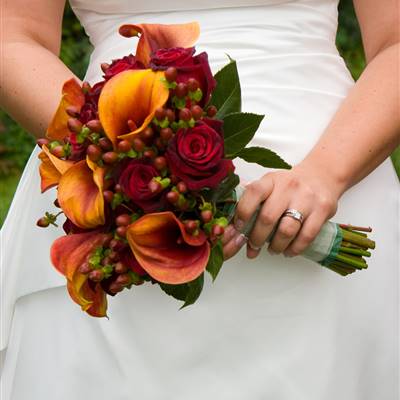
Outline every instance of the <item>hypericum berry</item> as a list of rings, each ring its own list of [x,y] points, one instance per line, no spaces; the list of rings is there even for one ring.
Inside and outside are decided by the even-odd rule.
[[[128,267],[124,264],[122,262],[118,262],[114,265],[114,269],[117,274],[122,274],[127,272],[128,271]]]
[[[207,223],[211,221],[213,217],[213,214],[211,210],[203,210],[201,213],[201,218],[204,223]]]
[[[126,140],[121,140],[123,141],[118,142],[117,146],[118,150],[119,151],[124,153],[129,152],[132,148],[132,146],[130,142]]]
[[[104,279],[104,274],[102,270],[100,269],[95,269],[90,272],[88,276],[90,280],[94,281],[95,282],[99,282]]]
[[[114,262],[118,261],[119,259],[119,254],[117,252],[113,251],[111,251],[108,256],[111,261]]]
[[[113,149],[113,145],[111,141],[106,137],[101,137],[98,142],[101,148],[106,151],[109,151]]]
[[[203,110],[199,105],[195,105],[191,107],[191,113],[193,117],[195,120],[199,120],[203,115]]]
[[[37,226],[42,227],[44,228],[49,226],[50,224],[49,220],[47,219],[49,218],[43,217],[39,219],[38,220],[36,223]]]
[[[155,143],[154,143],[159,150],[164,150],[165,146],[164,142],[163,141],[159,136],[155,141]]]
[[[90,144],[87,148],[86,152],[90,160],[94,162],[98,162],[102,157],[102,149],[98,146],[94,144]]]
[[[104,73],[107,71],[110,66],[108,63],[101,63],[101,68]]]
[[[162,107],[158,107],[155,111],[155,117],[160,121],[164,119],[166,115],[166,110]]]
[[[175,93],[178,98],[182,98],[186,96],[188,93],[188,88],[186,84],[182,82],[179,82],[175,90]]]
[[[86,125],[91,131],[96,133],[100,133],[104,130],[103,129],[102,125],[100,121],[96,119],[95,119],[87,122]]]
[[[166,168],[167,166],[167,161],[165,157],[161,156],[155,158],[153,163],[155,168],[160,171]]]
[[[104,266],[112,264],[112,259],[111,261],[110,257],[106,256],[106,258],[105,256],[101,262],[102,265]]]
[[[119,275],[118,275],[115,281],[116,283],[120,285],[125,286],[129,285],[131,283],[131,279],[129,275],[130,274],[124,273]]]
[[[171,182],[174,186],[175,185],[181,180],[175,175],[171,174],[170,177]]]
[[[129,128],[131,131],[135,131],[137,129],[137,125],[136,124],[133,120],[129,119],[127,122],[127,124]]]
[[[142,137],[146,142],[151,141],[154,135],[154,130],[149,126],[145,128],[141,135]]]
[[[160,130],[160,136],[162,140],[167,141],[171,139],[174,133],[173,132],[171,128],[164,128]]]
[[[118,159],[118,155],[116,152],[111,151],[104,153],[102,156],[102,160],[107,164],[114,164]]]
[[[114,193],[112,191],[108,190],[107,190],[103,192],[103,195],[106,202],[110,204],[112,203],[114,197]]]
[[[39,147],[43,147],[41,146],[46,145],[46,147],[49,143],[49,140],[45,138],[38,138],[36,142]]]
[[[185,230],[189,233],[193,233],[198,227],[198,222],[194,220],[189,220],[185,222]]]
[[[179,195],[178,193],[174,191],[171,191],[167,193],[166,197],[169,202],[173,204],[177,203],[179,199]]]
[[[152,180],[148,183],[148,187],[149,189],[152,193],[156,193],[162,190],[162,186],[159,181]]]
[[[199,83],[196,79],[192,78],[189,78],[187,82],[188,90],[192,92],[196,91],[199,87]]]
[[[176,118],[176,116],[174,110],[170,109],[167,109],[166,112],[166,117],[168,118],[169,122],[174,122]]]
[[[122,291],[123,290],[123,286],[115,282],[113,282],[109,287],[109,291],[114,294],[116,294]]]
[[[215,106],[212,105],[208,107],[207,112],[208,117],[212,118],[216,115],[218,110],[217,109]]]
[[[140,138],[134,138],[133,141],[133,146],[134,150],[138,152],[142,152],[144,150],[145,144]]]
[[[112,239],[110,242],[109,246],[111,250],[118,252],[122,250],[126,247],[126,244],[120,240],[116,239]]]
[[[115,191],[119,193],[122,193],[123,191],[123,189],[121,185],[117,183],[114,188]]]
[[[185,182],[181,181],[179,182],[178,182],[176,186],[177,186],[177,190],[181,193],[186,193],[187,191],[187,184],[186,186]]]
[[[189,121],[192,117],[191,111],[187,108],[182,108],[179,113],[179,118],[184,121]]]
[[[82,274],[87,274],[91,272],[92,271],[92,267],[90,266],[89,262],[85,262],[78,267],[78,272],[80,272]]]
[[[80,113],[80,108],[75,106],[71,106],[73,105],[66,107],[66,113],[70,116],[74,118],[79,117]]]
[[[224,227],[223,227],[220,225],[217,224],[212,227],[212,234],[216,236],[219,236],[223,234],[224,232]]]
[[[57,145],[59,146],[54,147],[51,151],[52,154],[58,158],[61,158],[65,156],[65,151],[63,146],[61,145]]]
[[[131,222],[131,218],[129,214],[122,214],[118,216],[115,221],[117,226],[126,226],[130,224]]]
[[[85,94],[89,93],[91,89],[91,85],[87,82],[85,82],[87,81],[83,82],[82,87],[82,92]]]
[[[67,122],[68,129],[73,132],[78,133],[80,133],[81,129],[82,129],[83,125],[78,119],[74,118],[69,118]]]
[[[156,157],[156,154],[154,150],[150,149],[146,150],[145,150],[143,154],[145,158],[146,157],[152,159]]]
[[[173,82],[176,80],[178,73],[177,69],[174,67],[170,67],[166,69],[164,73],[166,78],[168,82]]]
[[[126,236],[127,231],[127,227],[125,226],[119,226],[118,228],[117,226],[116,232],[119,237],[125,238]]]

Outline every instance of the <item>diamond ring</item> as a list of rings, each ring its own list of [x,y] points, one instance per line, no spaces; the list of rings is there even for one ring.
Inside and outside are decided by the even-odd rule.
[[[287,216],[292,218],[296,220],[302,224],[304,219],[304,218],[303,214],[299,211],[295,209],[289,208],[283,213],[282,217]]]

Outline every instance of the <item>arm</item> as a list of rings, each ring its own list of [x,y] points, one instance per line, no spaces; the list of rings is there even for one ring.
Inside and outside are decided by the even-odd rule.
[[[268,249],[273,253],[284,253],[289,256],[299,255],[314,240],[324,222],[335,214],[338,200],[344,192],[367,175],[388,157],[400,142],[399,83],[399,62],[400,54],[399,33],[400,19],[397,0],[386,0],[378,3],[373,0],[354,0],[360,25],[368,64],[362,75],[343,102],[318,142],[304,160],[289,171],[279,171],[270,173],[247,186],[244,194],[238,205],[235,222],[238,230],[247,221],[261,202],[265,201],[255,226],[249,238],[247,252],[249,259],[257,256],[266,239],[287,208],[295,208],[304,214],[305,220],[302,227],[299,222],[290,218],[283,218]],[[237,241],[225,238],[224,252],[227,259],[236,253],[244,241],[236,236]],[[230,229],[227,236],[234,235]]]
[[[58,58],[60,48],[62,19],[65,0],[54,0],[50,1],[40,0],[31,1],[17,0],[10,1],[0,0],[2,15],[0,27],[1,46],[0,93],[0,106],[5,110],[28,131],[37,136],[42,136],[59,102],[62,84],[68,79],[74,75]]]

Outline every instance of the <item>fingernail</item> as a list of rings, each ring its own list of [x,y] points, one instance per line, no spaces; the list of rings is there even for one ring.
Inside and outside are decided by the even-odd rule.
[[[269,248],[267,249],[270,255],[276,255],[277,253],[271,249]]]
[[[250,247],[252,249],[256,251],[258,251],[262,248],[261,247],[253,245],[249,239],[248,244]]]
[[[236,223],[234,224],[236,229],[240,231],[244,226],[244,221],[240,220],[242,219],[238,219],[234,222]]]
[[[241,247],[247,242],[247,238],[244,234],[239,234],[236,238],[235,240],[235,244],[239,247]]]
[[[228,225],[226,229],[225,228],[224,237],[227,241],[228,240],[232,238],[236,232],[236,231],[233,225]]]

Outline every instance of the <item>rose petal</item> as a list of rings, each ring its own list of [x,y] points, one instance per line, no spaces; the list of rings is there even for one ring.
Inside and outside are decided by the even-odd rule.
[[[140,36],[136,52],[136,59],[140,61],[146,66],[148,66],[150,61],[151,55],[157,50],[162,48],[185,47],[192,47],[198,39],[200,32],[200,28],[198,22],[190,22],[192,23],[178,24],[130,24],[122,25],[119,30],[120,34],[126,37]]]
[[[63,140],[69,133],[67,122],[70,117],[66,112],[66,109],[70,106],[74,106],[81,108],[85,102],[85,98],[80,85],[79,84],[76,79],[72,78],[65,82],[62,89],[62,97],[57,110],[52,120],[49,125],[46,133],[47,137],[53,140]]]
[[[164,75],[163,72],[156,72],[148,69],[146,70],[130,70],[122,72],[110,79],[105,85],[101,93],[99,100],[99,117],[106,134],[115,145],[117,138],[126,139],[132,138],[146,128],[153,118],[156,109],[164,105],[167,100],[169,95],[169,91],[164,84],[161,79]],[[127,122],[131,119],[138,127],[135,131],[130,131]]]
[[[161,282],[173,284],[185,283],[196,279],[204,270],[208,262],[210,251],[210,246],[203,231],[197,236],[188,234],[185,230],[183,225],[175,215],[171,212],[162,212],[160,213],[146,214],[128,227],[127,238],[131,248],[136,258],[144,270],[155,279]],[[183,239],[182,243],[178,243],[178,239]]]
[[[81,228],[94,228],[105,223],[104,201],[103,192],[103,183],[106,170],[90,162],[82,160],[69,168],[61,177],[58,188],[58,199],[61,207],[68,218],[76,225]]]

